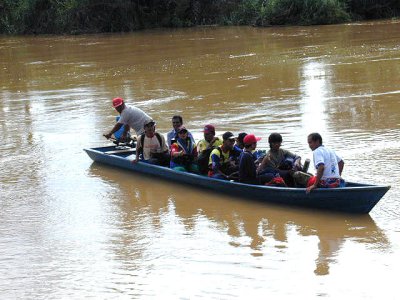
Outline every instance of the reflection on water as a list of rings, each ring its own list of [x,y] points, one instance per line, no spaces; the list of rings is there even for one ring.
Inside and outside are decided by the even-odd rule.
[[[149,180],[158,180],[130,172],[113,168],[102,164],[93,163],[89,170],[89,175],[106,181],[120,191],[134,191],[134,199],[128,197],[117,203],[122,213],[119,225],[121,229],[120,241],[114,240],[118,245],[117,250],[123,244],[132,250],[126,253],[128,259],[140,256],[145,252],[144,243],[140,243],[140,247],[136,247],[139,240],[138,233],[145,240],[150,233],[156,235],[163,232],[162,226],[170,222],[182,225],[183,233],[170,232],[170,236],[187,235],[194,235],[200,226],[212,226],[222,233],[227,233],[229,237],[229,245],[236,247],[249,247],[253,256],[270,256],[271,248],[283,253],[287,248],[296,247],[289,243],[288,236],[314,237],[318,239],[318,254],[315,260],[315,274],[320,275],[325,275],[329,273],[329,265],[335,263],[336,257],[342,246],[346,241],[350,241],[367,244],[370,249],[377,247],[383,252],[390,248],[390,244],[385,234],[375,223],[369,215],[361,216],[348,216],[340,214],[320,213],[316,216],[312,211],[277,207],[265,203],[249,202],[244,199],[234,199],[221,195],[210,193],[186,186],[167,182],[157,182],[157,187],[149,184]]]
[[[330,81],[327,74],[329,73],[329,67],[322,63],[310,61],[303,65],[302,75],[303,79],[302,82],[303,98],[304,104],[302,109],[303,113],[303,126],[307,132],[319,132],[323,136],[327,131],[326,119],[324,118],[325,114],[326,101],[329,96],[328,94],[332,89],[329,85]]]
[[[329,26],[272,28],[216,27],[147,31],[116,35],[0,37],[0,208],[0,298],[114,298],[122,295],[128,298],[219,298],[281,298],[285,296],[312,298],[316,295],[337,298],[381,297],[380,291],[391,289],[400,267],[397,262],[400,198],[399,123],[400,40],[399,20]],[[314,129],[323,133],[324,143],[338,152],[345,161],[344,175],[346,180],[393,185],[391,189],[368,217],[347,216],[280,207],[222,196],[149,178],[92,163],[82,149],[105,144],[102,134],[115,123],[115,112],[109,101],[117,95],[145,110],[156,120],[158,132],[165,133],[170,130],[172,115],[183,114],[185,124],[198,140],[205,123],[214,123],[219,135],[225,131],[253,133],[263,138],[257,147],[268,148],[267,136],[277,130],[283,135],[283,146],[306,158],[312,158],[305,138]],[[385,279],[376,283],[376,276]]]

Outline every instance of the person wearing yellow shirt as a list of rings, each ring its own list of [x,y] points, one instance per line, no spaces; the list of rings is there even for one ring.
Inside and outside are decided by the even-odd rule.
[[[197,145],[198,161],[199,170],[201,174],[206,175],[208,171],[209,159],[211,151],[217,147],[222,145],[221,139],[215,136],[215,128],[212,124],[208,124],[204,126],[203,132],[204,134],[204,139],[200,140]]]

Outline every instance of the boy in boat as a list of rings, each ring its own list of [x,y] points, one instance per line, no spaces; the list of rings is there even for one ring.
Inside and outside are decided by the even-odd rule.
[[[169,132],[167,134],[167,142],[169,147],[171,147],[172,143],[177,139],[178,135],[178,130],[182,125],[183,127],[183,118],[179,115],[174,115],[172,118],[172,123],[173,129]],[[192,135],[188,130],[187,132],[189,137],[194,144],[195,142],[195,141]]]
[[[264,174],[269,173],[274,174],[278,173],[290,187],[294,185],[294,180],[291,174],[295,171],[301,170],[301,157],[287,150],[281,148],[282,140],[282,136],[278,133],[273,133],[269,135],[268,141],[270,146],[270,150],[266,154],[262,160],[257,170],[257,174]]]
[[[170,165],[171,169],[179,171],[188,172],[199,174],[199,170],[198,166],[196,162],[197,158],[197,151],[195,143],[191,139],[188,134],[189,134],[188,130],[182,125],[177,131],[178,136],[175,141],[171,146],[171,160]]]
[[[168,148],[165,142],[164,136],[155,131],[156,123],[151,119],[144,122],[144,133],[138,137],[137,141],[136,152],[136,157],[133,163],[137,163],[140,159],[145,162],[164,166],[169,166],[169,162],[170,158]]]
[[[223,141],[222,145],[212,150],[209,159],[209,169],[208,176],[213,178],[220,179],[231,179],[232,175],[238,171],[238,166],[236,162],[237,158],[241,153],[234,149],[235,138],[232,132],[225,132],[223,135]]]
[[[114,98],[112,102],[115,109],[120,115],[120,118],[113,128],[106,134],[102,135],[108,139],[116,132],[121,129],[122,126],[124,126],[124,130],[121,136],[121,141],[125,140],[130,129],[130,127],[134,129],[137,135],[144,133],[143,125],[145,121],[151,120],[150,116],[140,109],[133,106],[129,106],[125,104],[123,99],[118,97],[119,98]]]
[[[308,137],[308,143],[310,148],[313,152],[313,161],[316,171],[317,169],[316,175],[310,178],[307,184],[307,193],[309,193],[313,190],[319,187],[326,188],[333,188],[341,186],[344,186],[344,181],[340,178],[344,167],[344,162],[334,151],[327,148],[322,144],[322,136],[318,133],[311,133]]]
[[[267,174],[257,175],[256,170],[256,166],[253,153],[255,152],[257,146],[257,142],[262,139],[254,136],[254,134],[249,134],[244,137],[243,141],[244,145],[244,151],[240,154],[239,163],[239,181],[243,183],[250,184],[264,184],[271,181],[275,176],[272,174]]]
[[[206,175],[208,172],[209,160],[211,151],[217,147],[222,145],[221,139],[215,136],[215,127],[210,124],[204,126],[203,132],[204,134],[204,139],[200,140],[197,145],[198,161],[199,170],[201,174]]]
[[[234,148],[240,152],[243,151],[245,147],[244,143],[244,139],[247,135],[247,133],[243,132],[241,133],[239,133],[237,139],[236,137],[236,142]],[[257,166],[261,163],[262,159],[265,155],[266,151],[264,150],[253,150],[252,153]],[[238,158],[238,165],[239,163],[239,156]]]
[[[244,132],[240,132],[236,138],[236,142],[234,147],[239,150],[243,150],[245,146],[243,141],[245,137],[248,134]]]

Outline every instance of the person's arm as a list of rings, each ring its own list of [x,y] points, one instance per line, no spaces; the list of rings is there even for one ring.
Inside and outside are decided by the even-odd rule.
[[[126,139],[127,135],[130,130],[130,126],[127,124],[124,125],[124,130],[122,135],[121,138],[123,141]]]
[[[344,166],[344,161],[342,160],[341,159],[338,163],[339,168],[339,172],[340,176],[341,176]]]
[[[141,142],[140,138],[138,138],[136,148],[136,155],[135,159],[131,162],[134,164],[138,162],[139,160],[140,154],[142,150],[141,148],[142,148]]]
[[[320,181],[323,175],[325,167],[322,163],[318,165],[317,173],[316,175],[316,179],[314,184],[307,188],[306,192],[309,193],[313,190],[317,188]]]
[[[111,138],[112,134],[118,131],[123,125],[122,123],[116,123],[110,132],[106,134],[104,134],[102,135],[108,139]]]
[[[197,144],[196,143],[191,133],[189,132],[188,131],[188,135],[190,139],[193,144]]]
[[[167,146],[164,136],[160,134],[161,140],[162,141],[161,148],[161,152],[165,153],[169,152],[169,148],[170,150],[169,146]]]
[[[294,165],[294,166],[298,166],[296,167],[301,168],[301,157],[299,156],[295,156]]]
[[[200,140],[197,144],[197,148],[196,146],[197,150],[197,153],[199,154],[205,149],[201,149],[203,148],[202,145],[202,140]]]
[[[208,149],[212,148],[213,146],[214,148],[214,144],[218,139],[219,141],[219,138],[214,136],[210,143],[209,144],[207,148]]]
[[[262,160],[257,169],[257,173],[259,173],[265,169],[267,165],[270,161],[270,155],[271,154],[267,153]]]
[[[215,174],[219,174],[223,176],[224,178],[228,178],[228,176],[221,171],[220,168],[220,159],[218,155],[211,153],[212,167],[213,173]]]

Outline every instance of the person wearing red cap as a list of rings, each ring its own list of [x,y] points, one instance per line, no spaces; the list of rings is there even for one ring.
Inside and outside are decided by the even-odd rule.
[[[253,153],[257,146],[257,142],[262,138],[257,137],[253,134],[248,134],[243,138],[244,149],[239,158],[239,181],[243,183],[250,184],[264,184],[271,181],[274,177],[274,174],[269,174],[257,175],[255,162]]]
[[[221,139],[215,136],[215,128],[213,125],[209,124],[205,125],[203,131],[204,135],[204,139],[200,140],[197,145],[198,161],[199,169],[201,174],[207,174],[209,167],[208,169],[209,162],[209,158],[212,150],[222,145],[222,143]]]
[[[112,100],[113,106],[120,115],[120,117],[118,121],[112,129],[107,133],[102,135],[108,139],[124,125],[124,131],[121,137],[121,141],[125,139],[130,128],[135,129],[136,135],[140,135],[144,133],[143,125],[146,120],[150,120],[152,118],[139,108],[133,106],[129,106],[125,104],[122,98],[117,97]]]

